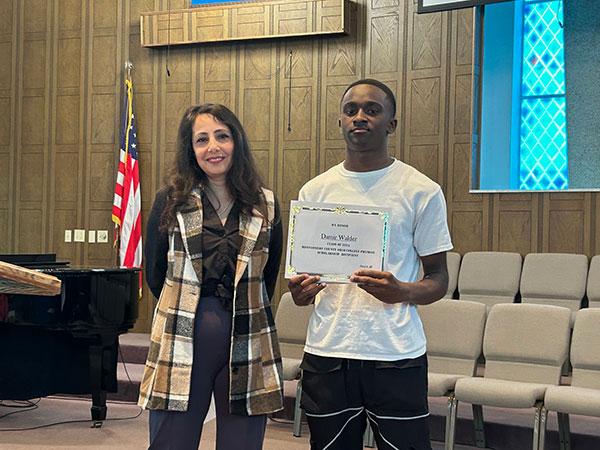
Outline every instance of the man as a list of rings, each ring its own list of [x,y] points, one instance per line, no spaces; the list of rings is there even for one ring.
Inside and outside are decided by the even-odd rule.
[[[362,449],[362,436],[369,419],[379,449],[430,450],[427,395],[427,364],[424,332],[415,306],[434,302],[445,294],[448,281],[446,253],[452,246],[447,225],[445,201],[440,186],[413,168],[391,157],[388,152],[387,139],[397,126],[395,117],[396,103],[392,91],[378,80],[364,79],[351,84],[343,94],[339,124],[346,143],[345,161],[310,181],[300,190],[299,199],[303,201],[387,207],[391,208],[387,271],[361,270],[355,271],[348,284],[325,285],[318,277],[304,274],[290,278],[289,289],[297,305],[315,304],[308,331],[303,362],[303,387],[302,406],[307,415],[313,450],[347,450]],[[418,282],[419,257],[423,266],[424,278]]]

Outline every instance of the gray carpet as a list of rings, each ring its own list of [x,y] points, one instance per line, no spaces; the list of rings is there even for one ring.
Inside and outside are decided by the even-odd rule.
[[[91,429],[90,412],[91,400],[84,398],[62,397],[56,396],[42,399],[35,410],[28,411],[0,406],[0,445],[0,450],[37,449],[43,450],[86,449],[116,449],[121,450],[146,449],[148,442],[148,415],[146,411],[134,418],[141,411],[134,403],[137,398],[149,337],[144,334],[129,333],[120,337],[123,357],[127,365],[118,364],[119,392],[109,396],[113,399],[108,406],[108,419],[100,429]],[[497,450],[529,450],[531,446],[533,417],[533,410],[508,410],[500,408],[483,407],[486,421],[486,437],[489,448]],[[302,438],[293,438],[290,420],[292,416],[295,388],[294,382],[285,382],[286,408],[277,421],[269,420],[265,439],[264,450],[292,450],[309,449],[308,431],[305,425]],[[571,416],[572,450],[600,450],[600,419],[578,416]],[[456,432],[457,450],[474,449],[474,436],[471,409],[469,404],[460,404]],[[446,403],[444,398],[430,398],[432,446],[434,450],[443,449]],[[545,450],[558,450],[556,415],[550,413]],[[215,423],[213,419],[205,425],[200,450],[214,449]],[[1,430],[31,428],[65,421],[83,421],[24,431],[6,432]]]
[[[148,412],[143,410],[137,418],[132,418],[140,413],[140,409],[133,404],[110,402],[108,406],[108,419],[101,428],[90,428],[89,412],[90,404],[88,400],[57,397],[42,398],[35,410],[21,412],[0,418],[0,430],[29,428],[66,421],[81,421],[74,423],[67,423],[26,431],[0,431],[0,450],[71,450],[105,449],[118,450],[140,450],[148,448]],[[302,437],[296,438],[292,436],[292,424],[276,423],[269,420],[267,427],[264,450],[305,450],[309,449],[308,438],[308,429],[304,428]],[[200,450],[214,450],[215,419],[205,424]],[[0,416],[17,410],[0,406]],[[443,445],[439,442],[433,442],[433,450],[443,450]],[[468,450],[474,447],[457,446],[455,450]]]

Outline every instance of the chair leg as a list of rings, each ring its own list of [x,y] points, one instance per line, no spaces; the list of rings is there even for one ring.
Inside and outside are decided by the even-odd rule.
[[[474,423],[476,444],[477,448],[484,448],[486,447],[485,443],[485,439],[484,422],[483,416],[482,405],[473,404],[472,406]]]
[[[294,415],[293,434],[296,438],[301,436],[301,424],[302,412],[300,408],[300,402],[302,391],[302,381],[301,377],[298,381],[295,402]]]
[[[363,438],[363,442],[365,447],[370,448],[375,448],[374,438],[374,434],[368,418],[367,417],[367,422],[365,432]]]
[[[565,413],[557,413],[558,421],[558,430],[559,434],[560,450],[571,450],[570,439],[570,430],[569,415]]]
[[[458,402],[453,392],[448,396],[447,411],[446,418],[445,441],[444,450],[454,450],[455,438],[455,429],[457,412]]]
[[[536,411],[534,423],[533,435],[533,439],[532,450],[543,450],[545,443],[545,435],[547,424],[547,411],[544,406],[542,401],[536,402]]]

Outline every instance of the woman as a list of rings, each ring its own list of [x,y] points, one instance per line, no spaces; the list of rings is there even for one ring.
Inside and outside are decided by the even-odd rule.
[[[164,188],[157,194],[147,225],[146,242],[146,269],[148,286],[159,300],[154,315],[149,352],[140,392],[139,404],[150,411],[150,449],[197,449],[204,420],[214,391],[217,417],[217,450],[262,449],[267,414],[282,409],[281,359],[270,302],[274,291],[282,250],[282,228],[277,205],[273,193],[264,187],[251,155],[247,137],[237,117],[224,105],[206,104],[189,108],[185,113],[179,127],[175,161]]]

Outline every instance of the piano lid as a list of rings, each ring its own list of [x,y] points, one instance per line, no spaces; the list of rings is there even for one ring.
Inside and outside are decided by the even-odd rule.
[[[56,254],[0,254],[0,260],[8,263],[31,269],[65,267],[69,265],[69,262],[65,261],[56,261]]]
[[[61,293],[61,280],[54,276],[0,261],[0,293],[7,294],[19,294],[52,296]]]

